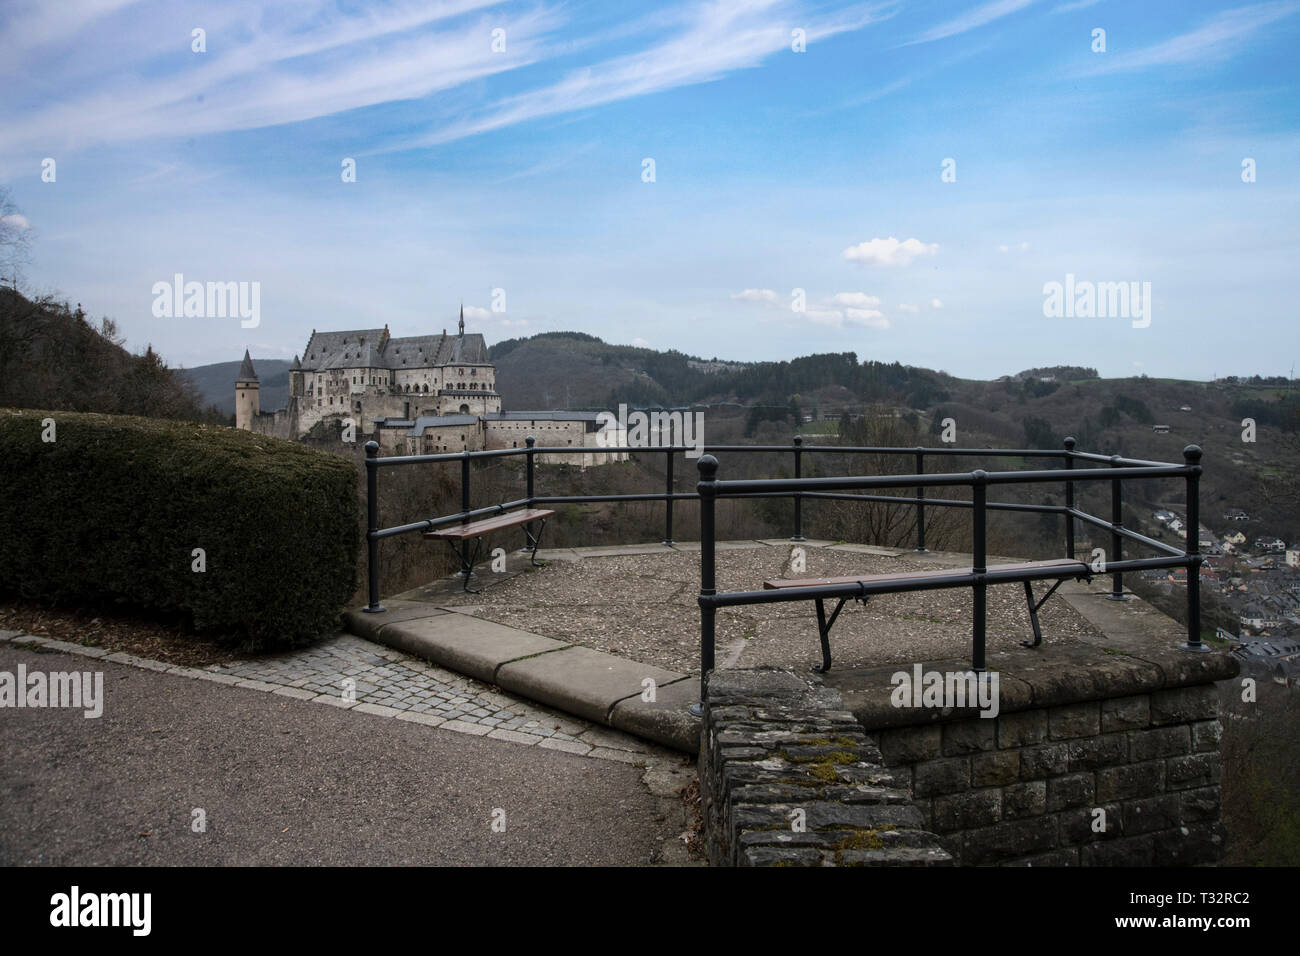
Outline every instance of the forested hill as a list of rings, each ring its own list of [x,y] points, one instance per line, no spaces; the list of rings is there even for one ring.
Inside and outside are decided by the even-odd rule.
[[[528,338],[503,341],[491,347],[490,356],[497,368],[497,384],[508,408],[615,407],[619,404],[676,406],[694,403],[735,403],[747,405],[789,405],[792,399],[799,405],[833,412],[867,402],[891,402],[924,408],[947,397],[949,386],[958,381],[939,372],[892,363],[860,362],[853,352],[812,355],[779,362],[729,363],[692,356],[673,350],[664,352],[629,346],[613,345],[583,333],[545,333]]]
[[[125,349],[113,321],[106,318],[93,324],[79,308],[47,298],[32,301],[12,289],[0,289],[0,407],[18,407],[224,422],[226,417],[206,407],[199,392],[150,348],[138,356]]]

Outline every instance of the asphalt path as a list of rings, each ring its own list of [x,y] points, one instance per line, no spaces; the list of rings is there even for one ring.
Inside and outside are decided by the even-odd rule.
[[[88,720],[81,711],[0,707],[0,865],[643,865],[654,861],[657,847],[678,837],[636,766],[466,735],[295,699],[80,657],[2,645],[0,671],[102,671],[105,697],[103,716]]]

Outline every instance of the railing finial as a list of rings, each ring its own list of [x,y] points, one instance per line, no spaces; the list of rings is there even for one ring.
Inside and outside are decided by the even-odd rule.
[[[1074,436],[1069,436],[1064,439],[1063,443],[1066,451],[1072,451],[1076,448],[1077,441]]]

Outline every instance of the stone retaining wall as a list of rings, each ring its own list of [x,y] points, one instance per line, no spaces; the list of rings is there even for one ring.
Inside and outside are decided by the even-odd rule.
[[[1112,866],[1186,865],[1212,863],[1221,857],[1225,843],[1220,822],[1218,689],[1211,683],[1184,687],[1000,714],[993,718],[970,717],[927,725],[884,729],[873,735],[899,786],[910,790],[926,824],[961,865],[1002,864]]]
[[[716,671],[711,678],[705,708],[699,766],[707,851],[711,865],[771,866],[862,865],[950,866],[952,858],[923,826],[923,816],[898,780],[884,767],[881,754],[834,691],[814,685],[788,671],[761,669]]]

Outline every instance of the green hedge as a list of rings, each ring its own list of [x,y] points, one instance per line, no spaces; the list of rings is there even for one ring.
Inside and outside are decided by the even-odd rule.
[[[289,442],[218,426],[97,414],[0,410],[0,465],[5,503],[0,508],[0,591],[63,603],[88,604],[110,603],[181,618],[197,631],[215,634],[253,649],[293,646],[309,642],[338,627],[340,611],[354,590],[358,539],[357,472],[351,461]],[[42,441],[43,419],[55,420],[55,442]],[[195,548],[205,549],[206,571],[193,571]]]

